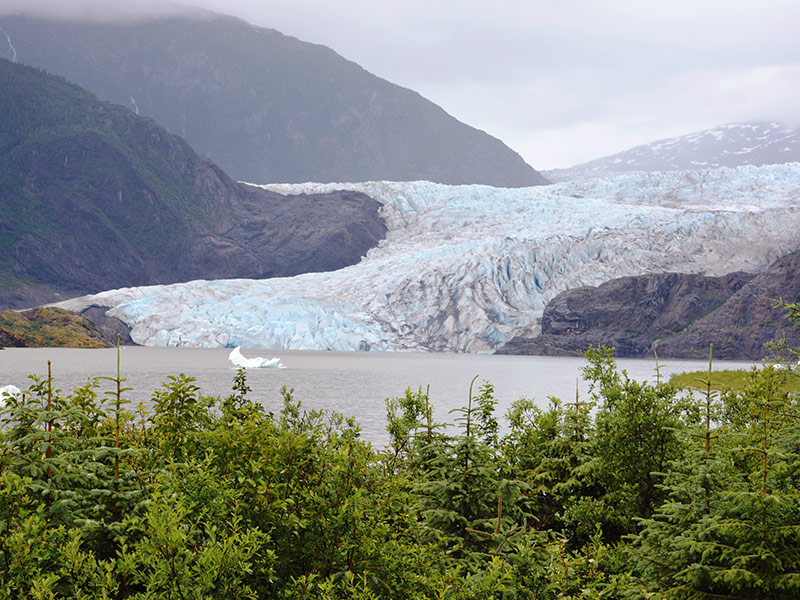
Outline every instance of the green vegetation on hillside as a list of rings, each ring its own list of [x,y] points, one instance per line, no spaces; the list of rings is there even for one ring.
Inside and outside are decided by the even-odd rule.
[[[41,70],[0,60],[0,131],[0,193],[4,200],[0,209],[0,249],[5,249],[9,257],[21,258],[15,247],[21,242],[59,247],[53,240],[69,240],[76,228],[85,228],[84,245],[91,246],[102,240],[110,251],[121,241],[129,248],[153,248],[152,259],[156,270],[166,268],[181,249],[182,239],[189,231],[187,223],[196,219],[204,223],[210,220],[206,199],[192,193],[191,184],[182,178],[176,165],[169,165],[170,143],[162,129],[160,140],[155,125],[135,116],[126,109],[99,100],[89,92]],[[14,263],[6,262],[0,269],[6,272]],[[105,239],[92,240],[92,234]]]
[[[711,385],[712,389],[718,391],[732,391],[738,393],[744,393],[752,375],[751,371],[739,369],[733,370],[714,370]],[[670,379],[671,384],[681,388],[706,389],[707,372],[693,371],[673,375]],[[785,392],[795,394],[800,393],[800,376],[793,371],[789,371],[785,382],[781,389]]]
[[[0,307],[24,307],[113,288],[204,279],[289,276],[310,271],[334,270],[355,263],[386,234],[386,225],[379,213],[380,204],[362,193],[340,191],[311,197],[301,194],[289,198],[234,182],[218,167],[192,150],[184,140],[165,131],[150,119],[138,116],[124,107],[103,102],[79,87],[37,69],[0,59],[0,255]]]
[[[111,345],[104,335],[98,331],[92,322],[77,313],[54,307],[41,307],[22,312],[0,311],[0,346],[31,347],[51,347],[96,348],[107,347]]]

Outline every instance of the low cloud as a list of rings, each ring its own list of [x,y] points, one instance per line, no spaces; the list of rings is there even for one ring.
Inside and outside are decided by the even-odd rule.
[[[661,137],[679,135],[731,121],[774,120],[800,124],[800,68],[796,27],[800,19],[800,3],[795,0],[674,0],[667,2],[572,0],[509,0],[495,4],[479,0],[406,0],[402,2],[287,0],[193,0],[199,7],[234,16],[309,42],[323,44],[382,78],[417,91],[461,120],[502,139],[536,168],[565,167]],[[116,21],[184,13],[188,9],[180,4],[153,0],[4,0],[0,13],[19,12],[96,21]]]
[[[196,8],[176,3],[153,0],[120,1],[94,0],[3,0],[0,10],[0,15],[20,14],[64,20],[85,21],[101,23],[127,22],[132,21],[198,12]]]

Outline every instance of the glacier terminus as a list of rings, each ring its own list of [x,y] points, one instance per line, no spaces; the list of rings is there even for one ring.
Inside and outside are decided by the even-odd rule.
[[[63,302],[58,305],[75,311],[97,304],[132,327],[132,339],[142,345],[247,348],[339,350],[490,352],[517,334],[536,335],[545,304],[564,289],[601,283],[617,277],[669,271],[718,275],[740,270],[753,272],[764,268],[781,256],[800,247],[800,162],[774,165],[661,172],[629,172],[607,177],[512,190],[478,185],[451,186],[427,182],[305,183],[261,186],[286,195],[348,189],[362,192],[380,201],[388,230],[386,238],[357,264],[337,271],[263,280],[214,280],[112,290]]]

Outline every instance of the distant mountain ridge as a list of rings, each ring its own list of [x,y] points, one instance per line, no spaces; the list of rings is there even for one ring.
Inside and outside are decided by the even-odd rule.
[[[543,184],[546,180],[500,140],[460,122],[418,94],[375,76],[323,46],[311,44],[228,17],[196,10],[185,15],[119,24],[64,22],[16,15],[0,17],[0,26],[17,61],[42,67],[82,86],[106,100],[127,106],[139,114],[150,116],[168,130],[185,138],[196,150],[212,159],[236,179],[255,183],[320,181],[425,180],[451,184],[482,183],[506,188]]]
[[[113,288],[205,278],[291,276],[299,273],[337,269],[356,262],[386,234],[377,202],[360,193],[283,196],[234,182],[216,165],[195,153],[185,141],[123,107],[102,102],[82,88],[39,70],[0,59],[0,298],[0,307],[22,308],[46,301]]]
[[[755,122],[751,123],[732,123],[678,137],[659,140],[608,156],[600,158],[565,169],[550,170],[543,174],[553,181],[564,181],[605,176],[628,171],[665,171],[753,165],[776,164],[800,161],[800,130],[778,122]]]

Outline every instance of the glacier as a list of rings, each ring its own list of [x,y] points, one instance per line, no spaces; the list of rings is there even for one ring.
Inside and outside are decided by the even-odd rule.
[[[516,334],[536,335],[545,304],[564,289],[601,283],[622,276],[671,271],[717,275],[739,270],[754,272],[800,246],[800,162],[776,165],[665,172],[628,172],[610,177],[511,190],[478,185],[453,186],[426,182],[394,182],[275,184],[260,186],[286,195],[344,190],[357,190],[379,200],[388,229],[386,237],[357,264],[337,271],[263,280],[214,280],[111,290],[57,304],[75,311],[97,304],[132,327],[132,339],[142,345],[340,350],[490,352]]]

